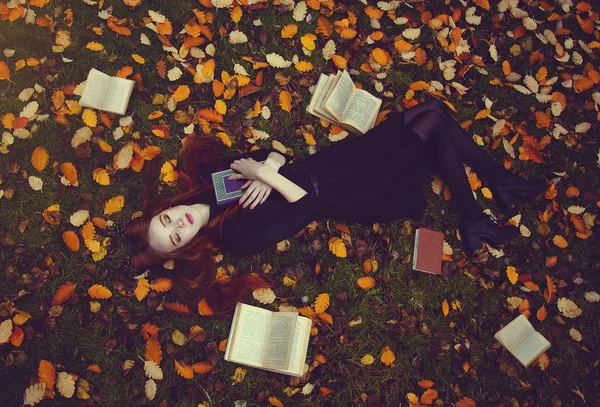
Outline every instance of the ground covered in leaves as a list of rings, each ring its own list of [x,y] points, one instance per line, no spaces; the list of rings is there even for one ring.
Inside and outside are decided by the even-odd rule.
[[[592,2],[572,0],[454,0],[407,3],[398,1],[124,0],[4,0],[0,5],[0,115],[2,130],[0,149],[0,404],[4,406],[34,405],[250,405],[554,406],[599,405],[599,262],[596,217],[600,203],[598,160],[599,13]],[[247,301],[271,309],[295,307],[314,320],[304,377],[297,379],[238,366],[222,359],[231,320],[205,318],[179,304],[170,291],[168,264],[135,281],[116,267],[126,250],[102,237],[109,221],[127,222],[140,209],[143,186],[158,183],[157,193],[169,194],[177,181],[176,164],[185,135],[204,134],[221,139],[227,155],[269,146],[302,158],[345,137],[355,137],[308,114],[305,109],[320,73],[333,73],[347,68],[356,84],[383,99],[380,116],[434,98],[446,103],[480,146],[515,173],[552,180],[546,193],[507,221],[518,224],[522,235],[502,249],[488,248],[476,259],[466,259],[457,235],[457,219],[448,189],[435,176],[425,186],[429,207],[421,220],[361,226],[320,219],[296,236],[253,258],[218,257],[222,282],[233,272],[269,273],[279,284]],[[121,117],[78,105],[84,83],[90,68],[136,81],[127,113]],[[521,312],[553,345],[536,362],[524,369],[492,336]],[[445,232],[444,271],[441,278],[410,271],[414,230],[422,226]],[[485,181],[470,171],[469,180],[480,204],[499,214]]]

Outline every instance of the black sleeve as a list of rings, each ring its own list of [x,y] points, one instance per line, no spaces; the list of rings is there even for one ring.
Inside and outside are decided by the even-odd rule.
[[[267,149],[261,149],[248,152],[242,154],[237,156],[225,157],[225,164],[222,168],[228,169],[232,162],[237,159],[246,158],[251,158],[259,162],[266,160],[266,159],[271,152],[275,152],[280,154],[284,156],[286,160],[286,164],[290,163],[291,160],[293,160],[293,157],[283,153],[279,151],[272,148]]]
[[[253,210],[246,209],[223,229],[223,245],[225,249],[240,256],[247,256],[260,252],[293,235],[309,224],[312,220],[310,210],[310,198],[308,194],[292,204],[282,199],[272,199],[267,201]]]

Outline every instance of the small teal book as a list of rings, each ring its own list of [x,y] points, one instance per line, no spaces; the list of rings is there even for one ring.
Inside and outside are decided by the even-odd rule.
[[[228,180],[229,176],[238,173],[231,169],[221,171],[217,172],[211,174],[216,198],[216,202],[218,206],[225,206],[237,202],[244,193],[246,191],[241,188],[247,180],[244,179],[240,180]]]

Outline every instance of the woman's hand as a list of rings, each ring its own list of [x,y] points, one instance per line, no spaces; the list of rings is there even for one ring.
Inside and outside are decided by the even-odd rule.
[[[242,158],[234,161],[230,166],[230,168],[238,172],[240,174],[235,174],[228,177],[229,180],[235,180],[242,179],[255,180],[259,179],[259,171],[265,166],[251,158]]]
[[[239,203],[243,208],[247,208],[250,204],[250,210],[254,209],[258,205],[264,203],[272,191],[272,187],[265,183],[259,180],[250,180],[242,186],[242,189],[247,189],[241,198],[240,197]]]

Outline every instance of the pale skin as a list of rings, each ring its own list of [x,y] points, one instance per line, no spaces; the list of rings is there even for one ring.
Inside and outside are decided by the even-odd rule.
[[[247,189],[239,202],[242,207],[252,209],[265,202],[273,189],[280,193],[288,202],[292,203],[297,201],[307,194],[305,190],[278,173],[278,169],[285,164],[285,157],[277,153],[270,153],[264,164],[257,162],[250,158],[246,158],[235,160],[230,167],[238,173],[229,177],[230,180],[243,179],[248,180],[241,189]],[[210,218],[210,205],[199,203],[191,205],[179,205],[165,210],[154,216],[151,221],[148,233],[149,246],[160,253],[168,254],[188,243],[198,232],[201,228],[207,225]]]

